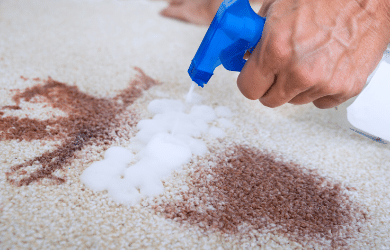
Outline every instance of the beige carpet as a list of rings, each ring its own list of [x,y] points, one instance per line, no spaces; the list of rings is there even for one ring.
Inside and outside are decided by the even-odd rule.
[[[56,1],[2,0],[0,6],[0,249],[302,249],[323,249],[336,248],[359,249],[390,249],[390,149],[378,143],[338,127],[333,116],[335,110],[320,110],[311,105],[294,106],[288,104],[275,109],[263,107],[259,102],[246,100],[234,85],[237,74],[219,68],[206,87],[195,91],[204,97],[204,104],[214,107],[221,105],[229,107],[234,114],[231,120],[235,127],[226,129],[227,136],[223,139],[205,138],[209,152],[204,158],[196,157],[180,171],[173,173],[164,183],[165,195],[145,199],[138,205],[131,207],[115,204],[105,192],[93,192],[80,183],[79,176],[92,162],[102,159],[104,151],[111,145],[127,146],[137,131],[135,125],[139,120],[152,117],[146,107],[151,100],[161,98],[183,99],[191,83],[186,71],[207,29],[160,17],[158,13],[167,3],[158,1],[62,0]],[[265,215],[276,228],[262,226],[262,221],[252,212],[255,206],[250,206],[236,218],[233,229],[219,226],[205,225],[216,221],[215,217],[198,221],[196,213],[181,215],[177,208],[186,206],[186,195],[196,200],[201,192],[213,201],[215,189],[206,179],[241,181],[230,187],[232,193],[242,191],[243,182],[254,175],[253,171],[243,179],[236,179],[234,171],[215,170],[226,159],[231,165],[237,154],[247,166],[235,165],[243,174],[246,168],[264,170],[261,181],[281,179],[280,185],[295,193],[293,200],[283,198]],[[307,204],[307,213],[301,216],[300,226],[287,227],[281,222],[291,220],[295,226],[294,215],[286,215],[285,220],[274,214],[279,206],[293,206],[296,201],[304,205],[315,195],[309,191],[304,191],[305,201],[294,188],[297,182],[304,189],[313,185],[321,191],[322,213],[312,220],[311,207]],[[266,161],[261,157],[252,157],[258,149],[273,152],[274,157],[295,163],[294,167],[283,167],[278,159]],[[322,234],[317,229],[327,223],[322,217],[334,219],[338,227]],[[227,207],[233,204],[241,209],[245,199],[240,196],[236,199],[225,199]],[[330,205],[326,202],[330,189],[338,200],[339,208]],[[263,194],[267,206],[271,186],[254,192]],[[253,148],[247,155],[239,155],[246,150],[239,147],[232,151],[233,144]],[[198,187],[199,193],[182,189],[184,185]],[[271,167],[265,170],[256,164],[264,161]],[[229,216],[216,208],[215,216]],[[294,178],[290,179],[282,171],[289,171]],[[324,179],[330,184],[327,190],[323,183]],[[196,171],[207,175],[205,180]],[[133,68],[139,67],[146,75]]]

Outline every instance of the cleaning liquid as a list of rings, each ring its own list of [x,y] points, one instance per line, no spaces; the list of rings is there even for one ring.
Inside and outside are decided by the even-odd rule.
[[[390,44],[384,53],[382,59],[376,68],[368,78],[366,84],[361,92],[358,96],[354,97],[334,108],[334,117],[337,124],[341,127],[348,129],[350,132],[366,138],[375,142],[384,147],[390,148],[390,101],[389,97],[390,91]]]
[[[193,96],[193,92],[196,85],[195,81],[194,83],[193,81],[190,87],[189,91],[186,96],[185,101],[188,104],[192,102]]]

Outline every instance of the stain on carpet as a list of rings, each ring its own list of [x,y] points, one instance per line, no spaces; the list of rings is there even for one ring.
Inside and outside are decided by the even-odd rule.
[[[198,226],[204,230],[219,231],[223,233],[247,235],[252,229],[261,232],[272,232],[280,234],[300,243],[313,241],[319,244],[331,247],[345,247],[348,240],[352,239],[366,219],[365,209],[351,201],[345,191],[354,188],[345,188],[340,184],[319,175],[315,171],[307,169],[291,162],[284,162],[267,153],[251,146],[236,145],[217,155],[206,164],[197,167],[190,177],[188,182],[189,190],[181,193],[181,199],[161,205],[155,205],[154,210],[164,213],[165,217],[180,222]]]
[[[36,85],[12,96],[17,105],[1,107],[6,109],[20,110],[19,104],[22,99],[27,102],[34,101],[35,96],[43,98],[52,107],[65,112],[68,116],[55,119],[41,120],[8,116],[0,118],[0,140],[23,140],[27,141],[36,140],[57,140],[63,142],[55,150],[46,152],[23,163],[11,167],[10,171],[6,173],[8,181],[18,186],[27,185],[43,179],[50,179],[57,183],[63,183],[65,179],[52,175],[53,172],[70,164],[78,151],[82,150],[85,146],[93,144],[100,145],[105,144],[109,146],[120,124],[117,116],[124,112],[128,106],[141,96],[144,91],[160,83],[147,76],[140,68],[134,68],[140,73],[131,83],[114,98],[107,99],[94,97],[82,92],[75,86],[68,85],[49,78],[43,85]],[[132,113],[133,117],[129,117],[129,122],[131,126],[137,125],[136,115]],[[35,171],[26,171],[27,166],[36,166]],[[0,116],[4,116],[4,112],[0,112]]]

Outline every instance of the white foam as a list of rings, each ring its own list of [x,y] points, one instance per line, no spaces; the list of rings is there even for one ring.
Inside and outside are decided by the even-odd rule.
[[[209,128],[208,123],[215,121],[216,116],[214,109],[206,105],[193,105],[189,113],[185,113],[185,104],[178,100],[166,99],[152,100],[147,109],[155,116],[151,119],[141,120],[137,125],[139,132],[131,139],[131,143],[128,148],[138,153],[134,154],[127,149],[120,147],[112,147],[105,152],[103,160],[94,163],[84,171],[80,178],[87,187],[95,191],[107,190],[110,197],[118,203],[132,205],[136,204],[144,197],[151,197],[164,193],[163,179],[170,175],[172,171],[180,169],[185,164],[189,163],[193,155],[204,156],[208,151],[206,144],[200,138],[208,136],[212,138],[222,138],[227,135],[221,128],[213,127]],[[230,121],[224,118],[220,118],[217,123],[223,127],[235,126]],[[226,114],[230,112],[229,108],[224,108],[222,113]],[[130,162],[136,162],[130,166]]]
[[[215,110],[215,114],[219,117],[229,118],[232,117],[232,113],[230,109],[228,107],[222,106],[218,106]]]
[[[104,158],[107,159],[112,159],[113,161],[117,161],[125,164],[130,163],[134,156],[132,155],[130,151],[122,147],[114,146],[112,147],[110,147],[104,154]]]
[[[154,136],[148,144],[145,149],[144,158],[148,158],[149,161],[153,161],[157,164],[153,164],[153,166],[157,174],[165,174],[166,170],[170,172],[171,170],[175,169],[188,162],[192,155],[191,149],[188,145],[171,134],[166,133],[162,133]]]
[[[120,147],[112,147],[106,151],[104,160],[96,162],[86,169],[80,177],[82,182],[89,188],[96,191],[100,191],[107,190],[122,178],[124,170],[133,158],[133,154],[129,151],[124,148]]]
[[[224,118],[220,118],[218,119],[217,120],[218,123],[221,127],[226,128],[233,128],[235,127],[228,119]]]
[[[203,120],[206,122],[208,122],[212,121],[216,119],[215,111],[209,106],[205,105],[196,105],[192,107],[190,114],[193,118]]]
[[[188,145],[191,150],[192,154],[199,156],[201,156],[205,155],[208,151],[206,144],[201,140],[199,139],[195,139],[187,135],[181,134],[177,134],[179,135],[175,135],[175,137],[183,142]]]
[[[226,136],[226,134],[222,129],[215,127],[211,127],[209,130],[210,135],[216,138],[222,138]]]

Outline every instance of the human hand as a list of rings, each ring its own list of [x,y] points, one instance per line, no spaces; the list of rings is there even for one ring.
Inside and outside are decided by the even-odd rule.
[[[380,60],[383,52],[390,41],[390,2],[386,0],[265,0],[259,14],[267,18],[261,40],[246,63],[237,80],[238,87],[245,97],[253,100],[259,99],[262,104],[269,107],[276,107],[288,102],[292,104],[304,104],[312,102],[317,108],[331,108],[359,94],[364,86],[368,77]]]
[[[170,0],[169,6],[161,11],[160,14],[167,17],[178,19],[183,21],[200,25],[209,25],[213,19],[219,7],[223,0]]]

